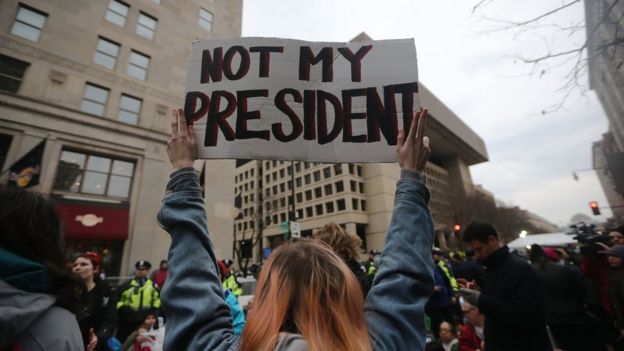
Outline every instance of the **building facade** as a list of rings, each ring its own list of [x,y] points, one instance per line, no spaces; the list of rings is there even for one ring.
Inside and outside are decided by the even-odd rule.
[[[170,0],[106,1],[79,1],[8,0],[0,3],[0,166],[5,170],[36,145],[46,140],[39,184],[30,189],[48,194],[57,200],[64,221],[66,253],[68,257],[85,250],[96,250],[103,254],[104,268],[109,275],[125,275],[133,271],[135,260],[146,259],[156,264],[167,255],[169,236],[156,224],[156,216],[171,169],[166,154],[166,142],[169,136],[169,110],[182,106],[191,44],[197,38],[239,36],[241,32],[242,0],[174,1]],[[217,232],[231,232],[232,224],[231,209],[234,161],[211,161],[205,163],[206,189],[212,196],[206,203],[211,228]],[[220,241],[216,236],[217,247],[228,252],[231,240]],[[9,177],[17,177],[4,171],[0,183],[6,184]]]
[[[235,175],[235,192],[241,195],[241,217],[234,222],[234,238],[243,258],[248,258],[255,262],[259,261],[264,250],[275,248],[285,240],[289,230],[286,221],[295,220],[300,224],[301,236],[311,236],[314,230],[329,222],[334,222],[361,238],[364,251],[378,250],[382,248],[392,213],[396,186],[400,173],[399,164],[363,163],[342,163],[330,164],[268,160],[239,162]],[[426,106],[430,112],[427,134],[431,140],[432,154],[426,167],[427,183],[431,193],[430,207],[434,221],[437,245],[446,248],[453,239],[453,229],[455,222],[455,203],[474,188],[468,166],[487,161],[487,152],[483,140],[466,125],[424,86],[420,84],[419,96],[422,106]]]
[[[592,146],[593,164],[613,212],[615,221],[621,225],[624,221],[624,71],[623,22],[624,4],[616,0],[597,0],[595,1],[584,1],[585,8],[587,35],[588,67],[590,82],[590,88],[595,91],[609,120],[609,129],[602,139]]]

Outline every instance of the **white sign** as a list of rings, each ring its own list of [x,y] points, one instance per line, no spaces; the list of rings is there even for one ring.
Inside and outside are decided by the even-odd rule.
[[[185,103],[185,113],[188,123],[194,123],[200,158],[229,158],[294,160],[320,162],[395,162],[396,137],[399,129],[408,130],[414,112],[419,109],[417,62],[413,39],[339,43],[321,43],[282,39],[258,38],[240,38],[225,40],[208,39],[194,43],[190,62]]]
[[[290,227],[291,237],[294,238],[300,238],[301,236],[300,227],[300,223],[298,222],[290,221]]]

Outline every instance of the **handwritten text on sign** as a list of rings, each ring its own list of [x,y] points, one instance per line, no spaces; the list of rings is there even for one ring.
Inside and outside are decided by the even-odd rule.
[[[185,114],[188,121],[193,121],[198,140],[200,158],[280,159],[328,162],[394,162],[397,132],[399,128],[409,129],[414,110],[419,109],[416,54],[413,39],[346,43],[316,43],[292,40],[260,38],[244,38],[227,40],[205,40],[194,43],[190,64],[185,103]]]

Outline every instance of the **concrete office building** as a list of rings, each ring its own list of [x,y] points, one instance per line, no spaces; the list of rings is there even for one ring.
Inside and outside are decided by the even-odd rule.
[[[293,182],[296,215],[303,236],[311,235],[313,230],[329,222],[334,222],[342,226],[349,232],[357,234],[363,240],[366,251],[381,250],[392,213],[395,188],[400,172],[397,164],[364,163],[348,164],[329,164],[259,160],[239,163],[235,177],[235,190],[242,198],[242,217],[234,222],[234,234],[242,249],[243,257],[251,257],[253,261],[257,260],[264,248],[274,248],[283,241],[285,229],[280,224],[288,220],[292,207],[290,203]],[[419,93],[421,104],[430,110],[427,135],[431,138],[432,154],[425,170],[431,195],[430,207],[434,220],[437,244],[444,248],[451,237],[454,224],[454,203],[474,188],[468,166],[487,161],[487,153],[483,140],[464,123],[421,83]],[[261,235],[262,241],[255,245],[251,243]]]
[[[241,32],[242,0],[193,0],[81,1],[8,0],[0,2],[0,165],[4,170],[46,138],[40,184],[30,189],[49,194],[57,200],[64,220],[66,255],[85,250],[97,250],[104,254],[104,267],[109,275],[128,274],[134,270],[134,261],[146,258],[156,266],[167,253],[170,238],[156,223],[156,216],[171,168],[166,156],[166,142],[170,133],[169,110],[182,105],[191,43],[198,38],[239,36]],[[210,161],[206,167],[206,191],[212,195],[206,205],[212,231],[232,233],[231,210],[234,161]],[[230,252],[231,238],[215,237],[217,249]],[[4,173],[0,182],[6,185],[9,175]],[[216,177],[215,173],[228,175]]]
[[[624,49],[621,44],[623,39],[622,16],[624,9],[624,4],[616,0],[599,0],[595,1],[584,1],[587,33],[588,67],[590,82],[590,88],[595,91],[605,111],[609,121],[609,131],[603,135],[602,140],[595,142],[592,148],[593,166],[596,171],[614,215],[614,220],[620,224],[624,221],[624,70]]]

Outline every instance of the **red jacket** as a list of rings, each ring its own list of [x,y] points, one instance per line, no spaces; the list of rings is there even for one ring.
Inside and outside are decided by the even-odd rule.
[[[163,289],[162,288],[167,277],[168,270],[159,270],[154,274],[152,279],[159,289]]]
[[[471,351],[482,350],[481,344],[481,340],[478,336],[473,325],[469,322],[468,322],[462,326],[460,330],[459,337],[459,351]]]

